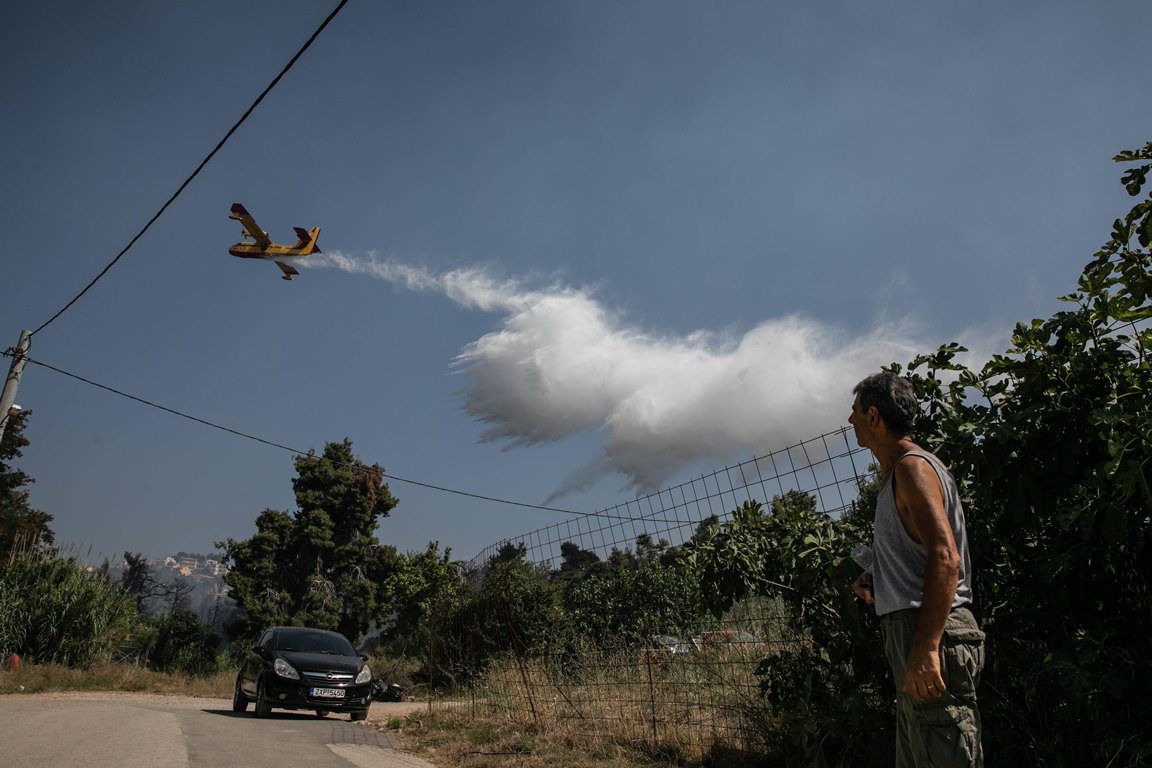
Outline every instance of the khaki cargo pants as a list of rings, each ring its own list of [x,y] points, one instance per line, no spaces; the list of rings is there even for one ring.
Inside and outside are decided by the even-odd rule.
[[[941,698],[933,702],[921,703],[902,691],[905,683],[905,665],[919,617],[919,610],[898,611],[881,617],[881,630],[887,659],[894,674],[897,692],[897,736],[895,765],[899,768],[966,768],[983,766],[980,716],[976,700],[976,689],[985,660],[984,637],[969,608],[954,608],[947,621],[940,649],[941,673],[947,689]]]

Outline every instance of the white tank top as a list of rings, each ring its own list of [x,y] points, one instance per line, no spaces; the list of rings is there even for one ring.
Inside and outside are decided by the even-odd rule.
[[[872,574],[876,614],[882,615],[905,609],[921,607],[926,557],[926,549],[910,537],[904,527],[897,508],[892,480],[896,471],[894,466],[878,492],[874,531]],[[972,602],[972,575],[964,513],[954,478],[936,457],[924,451],[909,451],[896,462],[914,455],[928,461],[940,479],[946,513],[960,558],[957,589],[952,602],[953,608]]]

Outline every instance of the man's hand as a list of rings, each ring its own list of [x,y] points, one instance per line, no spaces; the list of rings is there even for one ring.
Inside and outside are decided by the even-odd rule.
[[[941,675],[939,656],[935,649],[921,650],[914,647],[910,653],[906,663],[906,670],[904,691],[920,702],[926,702],[936,700],[947,690]]]
[[[856,595],[866,603],[870,605],[874,604],[873,583],[873,578],[871,573],[865,572],[858,576],[853,585],[853,589]]]

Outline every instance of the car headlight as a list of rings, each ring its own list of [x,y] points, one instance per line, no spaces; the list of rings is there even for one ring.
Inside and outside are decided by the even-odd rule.
[[[354,681],[355,684],[361,684],[368,683],[372,678],[372,676],[369,668],[366,664],[357,675]]]
[[[281,658],[277,658],[274,663],[274,670],[277,675],[284,678],[296,680],[300,679],[299,673],[287,662]]]

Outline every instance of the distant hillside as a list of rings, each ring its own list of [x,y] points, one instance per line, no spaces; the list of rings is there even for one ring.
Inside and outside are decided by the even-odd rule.
[[[222,578],[227,571],[227,567],[217,559],[218,555],[206,556],[181,552],[174,555],[165,556],[162,560],[152,563],[157,573],[167,570],[185,577],[210,578]]]
[[[174,587],[182,594],[177,607],[196,612],[205,623],[219,630],[235,611],[235,605],[227,595],[227,585],[222,581],[228,567],[218,559],[218,555],[204,555],[182,552],[157,559],[149,559],[152,575],[160,583]],[[126,562],[122,561],[109,564],[109,576],[114,583],[120,583]],[[172,605],[165,600],[158,598],[149,602],[148,609],[154,613],[165,613],[171,610]]]

